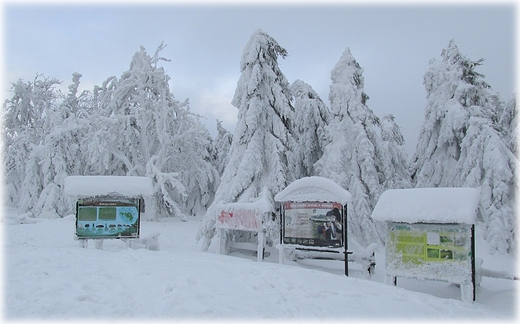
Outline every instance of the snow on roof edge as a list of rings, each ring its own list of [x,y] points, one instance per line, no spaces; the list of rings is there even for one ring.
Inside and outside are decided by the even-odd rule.
[[[284,190],[275,195],[274,200],[280,202],[290,201],[299,202],[309,201],[324,202],[338,202],[344,204],[350,202],[352,198],[351,194],[333,181],[327,178],[312,176],[310,177],[305,177],[297,180],[288,185]]]
[[[259,213],[267,213],[272,211],[272,205],[267,199],[263,198],[259,198],[254,201],[250,202],[239,202],[225,203],[221,201],[214,203],[218,213],[223,210],[227,211],[250,210],[255,210]]]
[[[103,195],[116,194],[128,196],[147,196],[152,195],[153,191],[152,182],[151,178],[134,176],[67,176],[64,181],[64,192],[68,195],[73,196],[86,197]]]
[[[454,223],[475,224],[476,220],[479,203],[479,190],[472,188],[414,188],[412,189],[393,189],[385,191],[380,197],[372,213],[372,218],[381,221],[387,221],[411,223]]]

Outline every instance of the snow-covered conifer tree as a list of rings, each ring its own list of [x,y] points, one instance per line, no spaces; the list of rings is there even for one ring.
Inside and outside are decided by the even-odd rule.
[[[348,210],[349,226],[349,234],[360,243],[364,244],[380,241],[376,227],[370,217],[372,211],[382,190],[384,161],[378,154],[381,150],[380,136],[376,131],[380,121],[366,104],[368,97],[364,91],[364,85],[363,70],[347,47],[331,73],[332,82],[329,95],[332,119],[327,127],[328,141],[321,159],[317,161],[314,167],[316,175],[331,179],[351,193],[353,198]]]
[[[321,158],[323,151],[323,146],[326,141],[325,128],[331,118],[330,111],[316,92],[312,88],[311,86],[300,80],[296,80],[291,84],[290,89],[295,99],[294,104],[295,111],[294,118],[294,124],[295,130],[293,131],[298,143],[295,148],[300,164],[300,174],[296,176],[299,178],[314,175],[313,165]]]
[[[516,246],[515,237],[514,194],[516,184],[514,172],[518,162],[516,158],[503,137],[492,123],[489,113],[490,111],[478,106],[469,107],[469,117],[467,131],[461,143],[461,154],[457,166],[456,186],[480,188],[480,206],[482,219],[484,227],[484,238],[490,243],[491,247],[502,253],[509,251]]]
[[[251,37],[243,52],[240,64],[241,75],[232,102],[238,109],[238,119],[229,155],[229,160],[221,178],[221,182],[216,192],[214,202],[207,211],[196,239],[204,238],[203,248],[207,249],[215,233],[215,222],[216,212],[213,207],[216,203],[251,202],[262,199],[273,205],[273,196],[285,188],[287,184],[295,180],[292,172],[296,160],[290,153],[295,141],[291,133],[294,110],[291,104],[288,82],[278,66],[278,57],[286,58],[287,52],[270,36],[258,29]],[[270,218],[263,226],[273,225],[272,230],[267,230],[267,237],[272,239],[277,234],[276,225]]]
[[[412,188],[412,183],[408,168],[408,156],[403,147],[404,143],[404,139],[400,131],[399,126],[395,123],[395,118],[391,113],[383,117],[381,121],[381,134],[382,140],[381,144],[380,155],[384,161],[382,165],[384,175],[383,190],[393,189]]]
[[[481,64],[482,60],[474,62],[462,56],[452,39],[447,48],[442,51],[442,61],[432,60],[429,68],[424,77],[424,82],[428,100],[425,112],[425,120],[419,138],[416,151],[411,168],[412,176],[416,187],[450,187],[459,184],[454,182],[456,178],[456,165],[461,153],[460,145],[467,129],[468,113],[468,107],[478,104],[488,96],[486,90],[490,86],[482,80],[482,76],[475,71],[475,67]]]
[[[424,77],[428,100],[425,113],[425,119],[417,145],[417,149],[411,169],[415,187],[472,187],[480,189],[480,203],[481,219],[485,227],[485,237],[492,247],[501,252],[509,251],[515,244],[513,201],[514,185],[514,172],[518,162],[507,142],[508,131],[502,131],[508,123],[503,121],[499,124],[500,117],[496,112],[501,110],[498,105],[499,101],[490,92],[490,86],[483,80],[484,76],[474,70],[484,61],[471,61],[460,53],[452,39],[441,54],[442,61],[431,60],[429,68]]]
[[[214,155],[215,166],[221,176],[229,160],[229,152],[233,138],[233,134],[223,127],[221,121],[217,120],[217,136],[214,142],[214,147],[213,151],[215,156]]]
[[[505,104],[503,110],[499,112],[498,121],[500,128],[504,135],[507,143],[511,151],[518,157],[517,152],[518,138],[517,134],[518,130],[518,122],[516,101],[516,97],[513,95]]]
[[[178,174],[178,178],[186,190],[182,195],[178,193],[174,196],[182,209],[191,215],[195,215],[201,211],[205,211],[211,203],[220,180],[220,175],[214,164],[212,150],[213,152],[213,141],[209,132],[203,125],[198,118],[191,116],[183,116],[178,115],[179,121],[175,124],[179,127],[177,131],[180,136],[171,138],[173,143],[172,151],[177,153],[170,156],[168,163],[170,168]]]

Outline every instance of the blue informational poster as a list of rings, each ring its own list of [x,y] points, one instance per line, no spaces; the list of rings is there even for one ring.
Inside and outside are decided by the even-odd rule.
[[[81,239],[127,238],[138,238],[140,225],[140,202],[138,198],[98,198],[96,199],[82,199],[77,202],[76,215],[76,238]]]

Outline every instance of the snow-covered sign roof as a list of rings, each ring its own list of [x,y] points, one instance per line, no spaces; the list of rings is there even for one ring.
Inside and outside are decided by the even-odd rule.
[[[147,177],[127,176],[67,176],[64,181],[64,190],[66,194],[73,196],[89,197],[94,196],[115,194],[127,196],[146,196],[152,194],[152,183],[151,179]]]
[[[372,218],[376,220],[410,223],[452,223],[475,224],[479,202],[479,190],[471,188],[417,188],[415,189],[395,189],[385,191],[380,197],[372,214]]]
[[[311,176],[313,177],[308,177],[302,178],[291,183],[283,190],[274,197],[275,200],[279,202],[337,202],[343,204],[345,204],[351,201],[351,194],[333,181],[329,179],[321,177]]]

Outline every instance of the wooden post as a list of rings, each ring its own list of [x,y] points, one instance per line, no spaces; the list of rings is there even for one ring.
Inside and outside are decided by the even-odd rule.
[[[475,226],[473,223],[471,226],[471,262],[472,274],[471,278],[472,296],[472,300],[475,301],[476,299],[476,277],[475,256]]]
[[[279,252],[279,262],[280,264],[284,264],[285,255],[285,251],[283,243],[281,243],[278,248]]]
[[[264,251],[264,233],[263,229],[258,232],[258,236],[257,257],[257,261],[262,263]]]
[[[103,245],[103,239],[97,239],[99,240],[95,240],[95,245],[96,249],[102,249]]]
[[[86,239],[79,239],[80,247],[83,248],[88,248],[88,240]]]
[[[279,249],[278,247],[279,253],[279,262],[280,264],[284,264],[285,253],[283,237],[284,233],[284,227],[283,229],[284,224],[285,212],[285,203],[283,202],[281,203],[280,204],[280,219],[279,226],[280,224],[279,243]]]
[[[227,241],[226,229],[221,228],[217,228],[217,233],[216,252],[218,254],[227,254],[227,249],[226,245]]]
[[[348,276],[348,251],[347,222],[347,206],[345,203],[343,210],[343,215],[342,219],[343,223],[343,237],[344,243],[343,241],[344,249],[344,261],[345,275]]]
[[[392,285],[397,286],[397,277],[395,276],[387,275],[386,278],[386,283]]]

